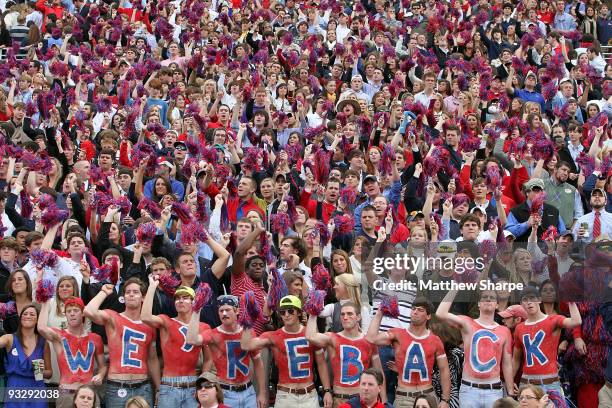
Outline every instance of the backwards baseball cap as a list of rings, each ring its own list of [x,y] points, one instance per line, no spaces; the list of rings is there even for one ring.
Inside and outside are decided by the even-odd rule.
[[[64,308],[66,309],[70,306],[75,306],[81,309],[83,311],[85,306],[82,298],[72,296],[70,297],[64,301]]]
[[[529,180],[524,184],[524,190],[529,191],[536,187],[541,188],[539,189],[544,190],[544,183],[542,179],[537,178],[533,178]]]
[[[538,288],[535,286],[531,285],[527,285],[521,292],[520,294],[520,298],[521,300],[526,297],[530,297],[534,296],[538,298],[540,298],[540,294]]]
[[[279,305],[279,309],[283,309],[294,308],[300,310],[302,309],[302,304],[301,300],[297,297],[292,295],[290,295],[283,297],[280,301]]]
[[[505,311],[499,312],[499,315],[503,318],[514,317],[518,317],[522,319],[523,320],[527,320],[527,314],[523,306],[519,305],[511,305],[513,306],[509,306]]]
[[[195,297],[195,292],[192,288],[185,286],[181,286],[176,289],[174,296],[175,298],[181,296],[188,296],[192,298],[193,300]]]

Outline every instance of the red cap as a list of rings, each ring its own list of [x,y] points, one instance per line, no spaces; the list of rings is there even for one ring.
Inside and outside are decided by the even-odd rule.
[[[527,320],[527,313],[523,307],[524,306],[518,305],[511,305],[513,306],[509,306],[505,311],[499,312],[499,315],[503,318],[514,317],[518,317],[522,319],[523,320]]]

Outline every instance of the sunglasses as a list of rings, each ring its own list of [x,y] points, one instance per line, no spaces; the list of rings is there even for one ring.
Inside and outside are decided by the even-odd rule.
[[[280,316],[284,316],[285,314],[290,315],[294,315],[296,311],[295,309],[289,308],[291,309],[287,309],[279,310],[279,314]]]
[[[201,390],[206,389],[210,389],[215,388],[215,384],[211,382],[205,382],[203,383],[202,383],[199,389]]]
[[[182,145],[179,145],[175,147],[175,150],[184,151],[188,150],[187,149],[186,147]]]

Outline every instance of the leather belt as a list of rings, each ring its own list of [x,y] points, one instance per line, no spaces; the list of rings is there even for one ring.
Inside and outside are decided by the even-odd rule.
[[[252,384],[249,380],[247,383],[239,385],[231,385],[220,383],[220,386],[223,390],[227,390],[235,392],[240,392],[245,390],[252,386]]]
[[[163,385],[171,387],[179,388],[183,389],[194,388],[196,387],[196,382],[175,382],[161,381],[161,385]]]
[[[134,389],[150,383],[149,379],[138,382],[124,382],[112,380],[107,380],[107,384],[117,386],[123,388],[130,389]]]
[[[523,378],[521,379],[521,383],[526,384],[543,385],[547,385],[552,384],[559,381],[559,377],[550,377],[552,378],[536,379],[529,379]]]
[[[300,395],[304,395],[309,393],[314,390],[315,390],[315,386],[316,385],[312,384],[311,385],[305,388],[297,388],[295,389],[282,386],[277,386],[277,391],[280,391],[285,392],[291,394]]]
[[[434,391],[432,387],[429,388],[424,390],[411,392],[407,392],[399,390],[396,390],[396,395],[398,395],[406,397],[415,397],[430,393]]]
[[[333,393],[333,397],[339,399],[347,400],[351,399],[354,395],[345,394],[341,394]]]
[[[502,389],[502,384],[501,382],[493,383],[473,383],[463,380],[462,379],[461,383],[468,386],[479,389],[484,389],[488,390],[497,389]]]

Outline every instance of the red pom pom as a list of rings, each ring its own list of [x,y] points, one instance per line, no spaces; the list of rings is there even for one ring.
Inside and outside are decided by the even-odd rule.
[[[44,303],[54,297],[55,287],[53,283],[50,280],[44,279],[39,281],[36,290],[35,295],[35,299],[37,303]]]
[[[397,296],[385,296],[382,300],[379,308],[384,316],[392,318],[398,318],[400,314],[399,309],[398,300]]]
[[[326,292],[322,290],[311,290],[307,298],[304,306],[304,310],[310,315],[315,316],[319,316],[322,311],[323,311],[324,307],[324,303]]]

